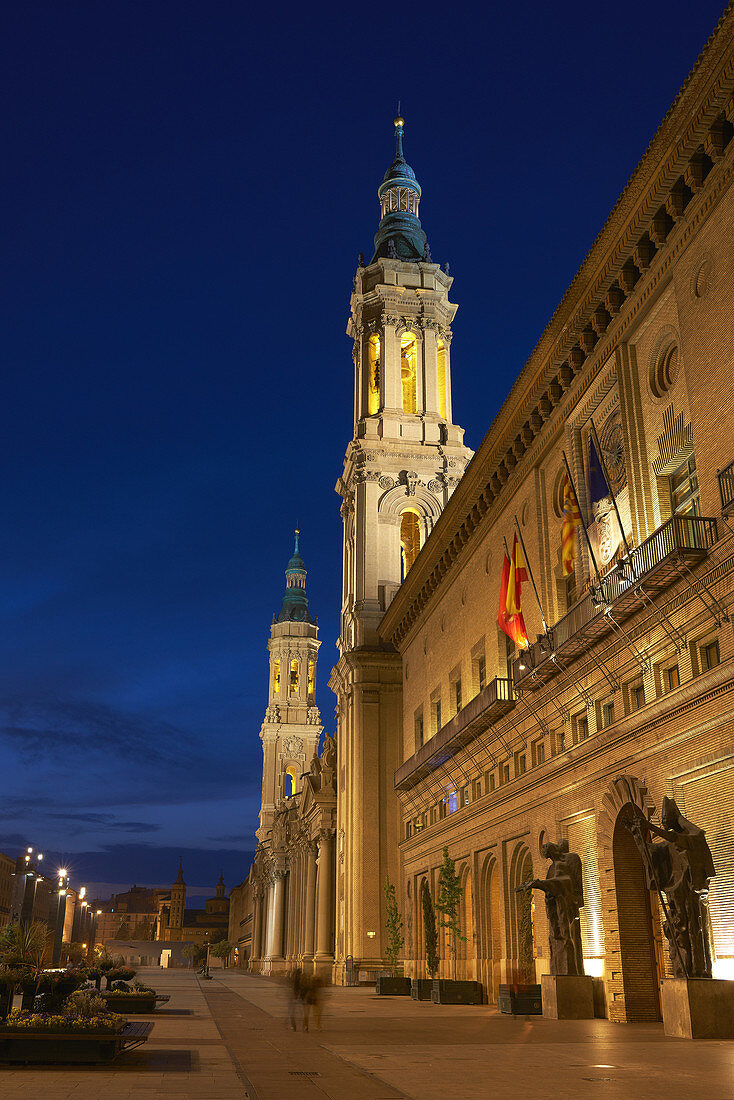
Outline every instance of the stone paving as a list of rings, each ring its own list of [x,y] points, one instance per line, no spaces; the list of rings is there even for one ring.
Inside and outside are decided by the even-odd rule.
[[[211,982],[200,982],[191,971],[141,970],[140,977],[172,998],[156,1015],[151,1038],[146,1046],[120,1058],[112,1067],[0,1067],[1,1100],[150,1100],[158,1096],[204,1100],[324,1100],[444,1100],[448,1095],[463,1100],[495,1098],[545,1100],[573,1097],[648,1100],[734,1100],[734,1042],[692,1042],[664,1038],[661,1025],[615,1025],[602,1020],[557,1022],[536,1017],[506,1018],[488,1006],[437,1006],[404,998],[377,998],[371,988],[327,990],[322,1032],[291,1031],[284,988],[276,982],[230,971],[217,973]]]

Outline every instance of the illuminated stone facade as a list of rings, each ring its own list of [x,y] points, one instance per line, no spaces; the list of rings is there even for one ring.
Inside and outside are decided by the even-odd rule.
[[[400,903],[406,919],[406,973],[425,976],[419,897],[424,879],[434,892],[444,844],[455,859],[465,886],[458,976],[480,980],[490,1002],[502,981],[537,981],[549,970],[546,914],[513,888],[546,870],[538,848],[543,840],[565,838],[584,861],[586,902],[581,917],[586,970],[597,977],[597,1007],[616,1021],[659,1019],[658,983],[668,968],[658,898],[646,888],[636,847],[623,822],[630,802],[648,811],[673,795],[685,814],[705,829],[718,871],[711,888],[710,909],[718,976],[734,978],[734,635],[734,533],[726,519],[734,505],[734,11],[728,10],[652,142],[380,624],[380,639],[400,653],[393,698],[401,699],[402,746],[394,782],[400,805]],[[596,540],[597,572],[581,533],[576,571],[564,578],[561,559],[564,456],[568,458],[583,516],[595,520],[588,491],[591,421],[597,429],[628,546]],[[525,655],[513,651],[496,623],[505,539],[511,545],[517,516],[543,613],[528,582],[523,586],[522,605],[532,645]]]
[[[451,326],[457,307],[448,300],[452,277],[433,262],[417,214],[421,190],[402,154],[403,119],[396,119],[397,153],[379,190],[382,218],[375,240],[375,256],[366,267],[361,259],[355,278],[348,331],[352,338],[355,375],[354,436],[347,449],[343,473],[337,484],[344,527],[340,658],[329,682],[338,699],[337,716],[340,765],[338,817],[336,980],[343,981],[348,957],[358,969],[379,967],[383,959],[383,888],[386,876],[398,878],[398,819],[390,774],[400,761],[400,662],[398,654],[382,646],[378,634],[379,623],[460,479],[471,453],[463,446],[463,430],[453,422],[451,395]]]

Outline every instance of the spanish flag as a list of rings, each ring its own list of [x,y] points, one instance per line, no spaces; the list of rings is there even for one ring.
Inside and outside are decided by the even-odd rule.
[[[563,575],[568,576],[574,571],[578,550],[578,528],[581,522],[581,518],[578,503],[574,491],[567,474],[566,473],[564,480],[562,539],[562,553]]]
[[[503,563],[498,618],[499,627],[522,649],[528,648],[529,643],[521,607],[521,586],[528,578],[522,551],[515,534],[511,561],[505,552]]]

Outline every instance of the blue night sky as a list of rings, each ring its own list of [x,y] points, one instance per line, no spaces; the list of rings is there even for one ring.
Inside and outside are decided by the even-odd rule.
[[[458,311],[452,348],[455,415],[476,447],[722,12],[722,0],[558,4],[373,6],[281,4],[277,9],[237,2],[37,0],[4,6],[0,38],[4,232],[0,301],[3,360],[0,611],[0,848],[14,856],[27,843],[67,860],[76,881],[119,885],[171,882],[181,853],[187,883],[210,889],[223,868],[228,887],[245,876],[257,826],[268,629],[281,598],[294,525],[300,523],[311,607],[322,625],[318,700],[327,729],[334,730],[334,703],[326,684],[337,650],[342,528],[334,486],[352,430],[352,358],[344,327],[358,251],[369,256],[378,218],[376,189],[393,155],[392,122],[398,98],[406,119],[405,153],[423,188],[421,215],[435,262],[450,262]]]

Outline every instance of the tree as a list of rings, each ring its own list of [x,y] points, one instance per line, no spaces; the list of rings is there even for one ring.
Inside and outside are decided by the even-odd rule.
[[[458,942],[467,940],[462,932],[459,920],[459,910],[463,894],[463,888],[459,877],[456,873],[454,860],[449,856],[448,847],[443,847],[443,863],[440,869],[438,884],[438,896],[435,907],[440,915],[439,925],[448,933],[449,943],[452,959],[454,980],[456,979],[457,957],[457,950]]]
[[[124,918],[121,921],[115,934],[115,940],[128,940],[130,937],[130,928],[128,920]]]
[[[223,967],[227,968],[229,957],[234,946],[225,938],[213,944],[210,943],[209,951],[210,955],[216,958],[221,958],[223,962]]]
[[[438,941],[435,912],[431,895],[427,882],[423,880],[421,895],[427,970],[430,978],[435,977],[438,970],[439,961],[438,952]]]
[[[8,975],[12,974],[23,988],[22,1007],[32,1009],[38,988],[38,981],[44,969],[45,957],[52,947],[53,935],[42,921],[15,922],[3,928],[0,934],[0,963]]]
[[[193,943],[189,943],[183,948],[182,953],[189,961],[189,965],[192,966],[196,963],[202,962],[206,954],[206,949],[201,945]]]
[[[395,886],[390,883],[389,877],[386,876],[384,891],[386,902],[386,940],[385,957],[394,975],[396,974],[399,955],[404,945],[404,938],[402,934],[403,920],[397,906]]]

